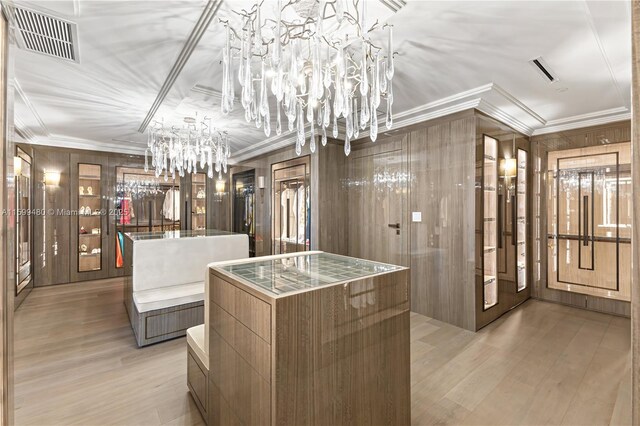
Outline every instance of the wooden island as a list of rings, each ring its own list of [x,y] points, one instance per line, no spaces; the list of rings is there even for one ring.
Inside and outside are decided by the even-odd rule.
[[[209,269],[207,320],[205,327],[209,351],[207,420],[209,425],[347,425],[410,425],[409,270],[403,267],[320,252],[305,252],[213,264]]]

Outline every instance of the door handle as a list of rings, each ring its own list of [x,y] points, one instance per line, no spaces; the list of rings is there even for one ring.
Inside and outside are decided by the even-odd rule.
[[[514,246],[517,244],[517,213],[516,198],[513,194],[511,197],[512,219],[511,241]]]
[[[588,220],[589,220],[588,205],[588,196],[586,195],[584,196],[583,197],[583,229],[584,227],[583,235],[584,239],[583,240],[583,244],[584,246],[588,246],[589,242],[589,234],[588,236],[589,231]]]
[[[396,223],[394,224],[388,224],[389,229],[390,228],[399,229],[401,228],[400,223]]]

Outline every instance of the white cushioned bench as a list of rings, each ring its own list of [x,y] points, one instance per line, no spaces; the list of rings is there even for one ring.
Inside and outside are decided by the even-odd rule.
[[[207,422],[208,396],[208,349],[205,345],[205,323],[197,326],[187,329],[187,384],[191,394],[205,422]]]
[[[193,236],[189,231],[183,232],[177,231],[173,234],[159,233],[156,238],[147,233],[141,234],[128,234],[125,240],[125,265],[127,280],[125,287],[125,303],[138,345],[142,346],[186,335],[187,328],[204,323],[205,276],[208,270],[207,265],[212,262],[248,258],[248,235],[206,231],[213,235],[201,236]]]

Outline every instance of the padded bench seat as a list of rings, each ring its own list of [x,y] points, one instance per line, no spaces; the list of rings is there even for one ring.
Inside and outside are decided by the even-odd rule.
[[[133,292],[133,297],[137,310],[140,313],[182,305],[189,303],[203,301],[204,299],[204,281],[187,284],[183,284]]]
[[[146,233],[126,233],[124,252],[124,264],[126,279],[124,291],[125,304],[137,344],[141,347],[178,337],[185,336],[187,329],[204,323],[205,281],[208,274],[207,265],[212,262],[225,261],[247,258],[249,254],[248,245],[248,235],[212,230]]]
[[[208,357],[206,353],[205,346],[205,326],[206,325],[202,324],[197,326],[189,328],[187,331],[187,343],[188,345],[198,357],[202,364],[208,369]]]
[[[208,361],[207,349],[205,345],[205,323],[197,326],[187,329],[187,384],[191,394],[206,424],[208,416]]]

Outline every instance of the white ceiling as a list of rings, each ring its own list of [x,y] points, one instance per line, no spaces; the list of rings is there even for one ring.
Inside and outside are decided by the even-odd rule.
[[[369,0],[369,21],[379,18],[395,24],[396,70],[394,81],[395,127],[399,127],[472,107],[495,117],[528,135],[630,118],[631,47],[630,8],[629,2],[567,1],[407,1],[407,5],[394,15],[376,0]],[[99,1],[77,0],[73,1],[17,1],[13,3],[72,21],[78,24],[80,63],[72,63],[22,50],[15,50],[15,75],[17,82],[16,125],[32,143],[127,152],[143,152],[147,138],[137,132],[206,5],[207,1]],[[252,1],[225,0],[154,117],[173,121],[196,112],[213,117],[219,128],[229,131],[235,161],[292,143],[291,135],[266,139],[262,131],[245,122],[240,104],[228,118],[221,115],[217,93],[221,85],[221,53],[223,28],[218,19],[233,16],[231,10],[250,6]],[[549,85],[527,61],[541,56],[561,80]],[[267,8],[274,8],[276,0],[264,0]]]

